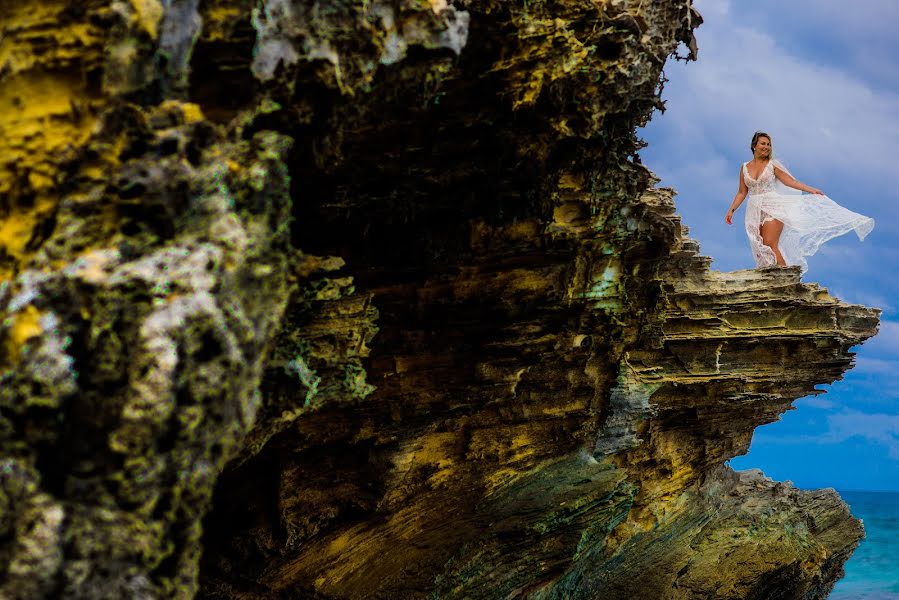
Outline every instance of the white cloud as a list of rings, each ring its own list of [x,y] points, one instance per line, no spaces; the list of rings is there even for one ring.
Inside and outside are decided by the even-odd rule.
[[[714,28],[704,37],[698,32],[702,55],[698,64],[679,65],[676,84],[673,73],[669,74],[669,118],[687,122],[681,129],[700,132],[744,160],[751,158],[748,147],[752,131],[762,128],[772,134],[775,150],[800,179],[836,173],[859,178],[876,177],[891,183],[898,181],[895,166],[895,148],[899,146],[899,96],[886,92],[876,92],[860,80],[831,66],[805,61],[785,52],[770,35],[732,23]],[[736,165],[729,165],[725,172],[736,171]],[[814,181],[818,185],[826,188],[826,181]],[[685,95],[676,99],[674,93]]]
[[[839,414],[828,416],[829,431],[819,439],[821,443],[840,443],[854,437],[861,437],[885,446],[888,450],[890,458],[899,460],[899,415],[862,413],[854,411],[847,411]]]
[[[868,413],[846,410],[837,414],[826,416],[828,430],[820,434],[795,434],[787,435],[764,432],[757,434],[753,443],[763,443],[767,445],[790,446],[827,445],[840,444],[854,438],[861,438],[887,448],[889,458],[899,461],[899,415],[880,413]]]
[[[865,343],[865,351],[866,355],[876,355],[881,359],[885,357],[891,358],[894,360],[883,361],[899,366],[899,322],[887,320],[881,320],[878,334]],[[899,370],[895,370],[894,373],[899,374]]]
[[[853,288],[834,288],[830,290],[831,295],[845,302],[852,304],[857,304],[881,309],[884,311],[890,312],[894,310],[893,301],[882,294],[877,292],[851,287]]]
[[[836,407],[836,403],[823,396],[810,396],[797,400],[794,405],[798,408],[806,406],[819,409],[832,409]]]
[[[885,68],[896,61],[876,48],[886,43],[895,55],[892,14],[899,16],[899,3],[861,0],[849,10],[834,0],[822,0],[829,8],[808,0],[784,4],[763,0],[747,6],[708,0],[695,2],[706,21],[697,31],[700,59],[694,63],[669,62],[664,97],[668,111],[654,116],[644,135],[651,145],[642,152],[644,162],[679,192],[678,209],[704,254],[712,256],[714,268],[729,270],[753,266],[738,212],[735,227],[724,226],[723,216],[736,191],[739,164],[751,157],[748,146],[753,131],[762,127],[774,136],[775,150],[800,180],[823,189],[842,205],[877,219],[877,227],[863,244],[850,234],[824,245],[805,279],[865,294],[891,295],[890,282],[879,282],[887,265],[899,265],[899,171],[894,164],[899,141],[899,69],[894,89],[864,77],[858,68],[834,59],[838,37],[841,49],[860,48],[889,58],[880,62]],[[799,46],[781,32],[800,29],[814,36],[816,45]]]
[[[899,19],[899,4],[880,0],[853,0],[850,8],[844,0],[794,0],[779,5],[773,23],[782,22],[804,25],[811,30],[826,31],[828,36],[849,40],[860,44],[870,43],[870,40],[893,35],[895,31],[895,24]],[[706,10],[706,2],[701,0],[697,3],[701,11]],[[711,0],[709,7],[716,5],[717,1]]]
[[[723,16],[729,14],[731,10],[731,4],[730,0],[717,0],[710,3],[701,3],[700,11],[704,18],[708,18],[711,16]]]
[[[664,94],[669,110],[654,120],[667,120],[670,134],[690,136],[677,141],[681,145],[689,144],[689,151],[677,154],[681,164],[691,164],[699,142],[700,150],[712,146],[722,162],[717,171],[718,176],[736,179],[738,162],[731,159],[749,160],[749,139],[755,129],[763,128],[773,134],[775,150],[790,163],[799,178],[838,173],[861,180],[872,176],[884,182],[884,191],[893,191],[887,184],[899,181],[899,171],[895,167],[895,150],[899,145],[899,96],[883,90],[875,90],[851,73],[823,63],[802,59],[790,54],[768,33],[751,29],[734,22],[728,10],[711,10],[719,4],[699,5],[707,23],[696,30],[701,54],[697,63],[670,63],[666,72],[670,80]],[[820,187],[826,187],[827,181],[812,181]],[[757,9],[766,10],[763,3]]]

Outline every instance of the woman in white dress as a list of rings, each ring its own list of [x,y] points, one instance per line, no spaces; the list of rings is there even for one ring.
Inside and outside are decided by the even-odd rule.
[[[754,134],[751,144],[753,159],[741,166],[738,191],[725,217],[726,224],[732,224],[733,213],[749,194],[746,212],[745,225],[751,248],[758,267],[777,265],[799,265],[803,274],[807,269],[806,257],[814,254],[823,243],[830,239],[854,230],[861,241],[874,228],[874,220],[844,208],[823,194],[821,190],[806,185],[796,180],[778,160],[772,157],[771,136],[760,131]],[[801,191],[812,195],[801,195]]]

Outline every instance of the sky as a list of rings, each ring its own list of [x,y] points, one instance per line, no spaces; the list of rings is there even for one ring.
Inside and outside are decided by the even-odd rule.
[[[772,135],[775,154],[803,183],[819,188],[843,206],[876,219],[875,230],[861,243],[853,232],[829,242],[811,259],[803,281],[818,283],[842,300],[883,309],[879,335],[854,349],[857,365],[836,383],[819,387],[828,393],[798,400],[779,422],[757,429],[748,455],[730,461],[734,469],[759,468],[776,480],[789,480],[803,488],[832,487],[841,490],[899,490],[899,276],[899,43],[894,27],[899,20],[899,2],[856,0],[849,4],[841,0],[755,0],[697,0],[693,2],[706,21],[697,30],[698,62],[668,61],[663,97],[667,108],[637,133],[650,144],[640,154],[644,163],[662,179],[661,185],[676,188],[678,211],[704,254],[713,258],[712,269],[728,271],[755,267],[742,226],[745,201],[729,227],[723,217],[737,191],[739,165],[752,158],[749,145],[753,132],[762,128]]]

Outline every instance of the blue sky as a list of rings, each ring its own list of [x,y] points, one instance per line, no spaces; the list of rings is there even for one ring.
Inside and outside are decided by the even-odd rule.
[[[884,309],[879,336],[856,348],[856,367],[820,396],[803,399],[777,423],[757,429],[749,455],[732,460],[734,468],[758,467],[776,480],[790,480],[804,488],[827,487],[864,490],[899,490],[899,387],[894,383],[899,370],[899,125],[899,37],[894,34],[899,17],[899,3],[876,0],[807,0],[738,2],[734,0],[696,0],[696,5],[706,21],[697,31],[699,61],[688,63],[668,61],[663,97],[668,108],[639,133],[650,145],[640,153],[644,163],[677,192],[678,210],[715,269],[726,271],[754,267],[742,225],[744,205],[737,213],[734,226],[724,225],[724,215],[737,189],[739,164],[752,158],[748,147],[753,132],[761,128],[772,134],[775,153],[801,182],[820,188],[841,205],[876,219],[876,227],[863,244],[851,233],[828,243],[810,261],[804,281],[819,283],[840,299]]]

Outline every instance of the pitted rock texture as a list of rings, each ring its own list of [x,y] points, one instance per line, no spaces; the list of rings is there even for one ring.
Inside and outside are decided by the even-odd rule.
[[[244,142],[225,143],[208,124],[185,118],[198,109],[171,103],[145,114],[134,106],[111,109],[82,155],[72,163],[56,209],[28,266],[2,286],[4,368],[0,376],[2,470],[4,597],[134,597],[191,593],[195,590],[200,528],[217,475],[255,419],[264,352],[286,303],[289,245],[286,229],[271,226],[286,218],[289,208],[283,159],[289,141],[269,131]],[[90,176],[94,169],[110,174],[106,180]],[[244,167],[256,175],[237,175]]]
[[[805,492],[721,465],[747,449],[754,430],[851,366],[851,348],[876,332],[878,311],[840,302],[790,269],[714,273],[679,223],[672,197],[639,162],[636,130],[660,105],[661,68],[671,54],[696,57],[693,29],[702,21],[688,0],[336,2],[277,0],[139,0],[81,3],[0,0],[0,279],[0,595],[15,598],[773,598],[824,598],[862,533],[834,492]]]

